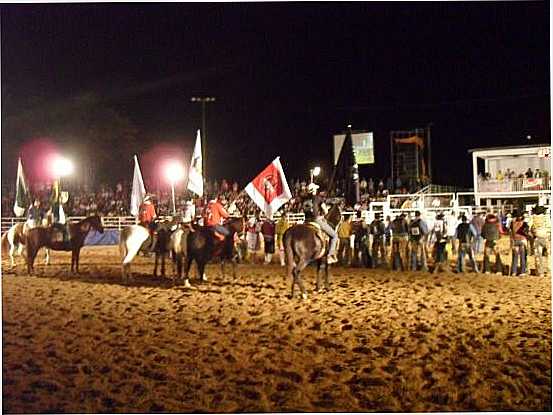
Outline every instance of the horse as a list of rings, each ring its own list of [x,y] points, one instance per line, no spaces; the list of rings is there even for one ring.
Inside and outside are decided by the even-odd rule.
[[[16,223],[3,235],[1,240],[2,252],[9,251],[10,263],[12,267],[16,267],[15,258],[15,254],[21,256],[24,252],[25,245],[29,228],[26,223],[22,222],[23,223]],[[50,263],[49,249],[45,248],[45,265],[49,265]]]
[[[320,274],[321,268],[324,264],[325,274],[325,289],[330,290],[329,275],[329,266],[327,262],[328,249],[324,240],[326,236],[323,231],[318,229],[317,225],[305,224],[296,224],[286,230],[283,236],[283,241],[288,278],[292,279],[291,298],[294,298],[294,288],[297,283],[302,293],[302,298],[306,299],[307,295],[300,275],[301,271],[311,262],[316,261],[317,267],[316,292],[319,292],[321,287]],[[334,204],[325,216],[325,218],[332,228],[336,229],[341,220],[341,211],[338,204]]]
[[[86,218],[76,223],[68,224],[69,241],[60,241],[59,236],[63,234],[56,226],[44,227],[38,227],[29,230],[27,236],[27,261],[28,273],[32,275],[34,268],[34,261],[39,249],[45,247],[55,250],[68,251],[72,251],[71,266],[71,272],[79,273],[79,263],[80,251],[84,243],[85,237],[92,228],[101,233],[105,232],[104,231],[101,219],[97,214]]]
[[[215,235],[213,229],[204,226],[196,227],[195,231],[188,233],[186,240],[187,245],[186,250],[185,286],[189,287],[189,273],[192,261],[195,261],[198,269],[199,279],[203,281],[207,281],[204,272],[206,264],[214,258],[220,258],[222,275],[225,276],[224,265],[227,260],[232,261],[233,278],[236,278],[236,258],[234,254],[234,240],[235,234],[244,232],[245,224],[245,220],[242,216],[238,218],[230,218],[224,226],[229,231],[229,235],[223,240],[218,239]],[[177,278],[179,281],[182,277],[183,263],[183,255],[177,255]]]
[[[132,225],[123,229],[120,234],[119,250],[122,260],[122,276],[125,280],[130,274],[130,265],[133,260],[141,249],[145,251],[145,242],[149,241],[150,233],[148,229],[141,225]],[[155,256],[154,277],[157,277],[157,269],[160,256],[161,258],[161,270],[162,276],[165,276],[165,260],[166,256],[169,251],[171,233],[176,224],[172,221],[166,222],[158,222],[158,226],[156,230],[157,234],[157,241],[154,250]]]

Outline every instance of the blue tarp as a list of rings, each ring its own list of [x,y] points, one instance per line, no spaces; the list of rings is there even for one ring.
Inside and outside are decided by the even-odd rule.
[[[87,235],[84,242],[84,245],[117,245],[119,242],[119,230],[109,230],[105,229],[103,234],[100,233],[92,229]]]

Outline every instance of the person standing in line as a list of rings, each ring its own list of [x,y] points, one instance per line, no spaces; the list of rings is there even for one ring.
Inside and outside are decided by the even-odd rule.
[[[421,219],[421,211],[415,211],[415,218],[409,223],[409,249],[411,261],[410,269],[415,272],[418,268],[417,263],[421,262],[421,270],[425,272],[428,271],[426,253],[425,247],[424,247],[427,234],[428,234],[428,227],[425,221]]]
[[[395,269],[396,259],[399,256],[401,270],[406,271],[408,267],[407,246],[408,248],[408,225],[404,214],[402,213],[392,221],[391,225],[392,237],[392,249],[390,262],[392,269]]]
[[[386,228],[384,224],[381,219],[381,214],[377,213],[374,220],[371,223],[369,227],[369,231],[373,238],[372,249],[373,269],[380,265],[387,263],[387,255],[385,243],[384,239],[385,239]]]
[[[433,250],[434,252],[435,265],[434,266],[433,273],[437,273],[439,271],[444,270],[448,273],[450,270],[446,248],[447,242],[447,225],[444,219],[444,215],[440,212],[436,217],[433,228],[432,233],[431,240],[435,241]]]
[[[474,272],[478,273],[478,267],[474,257],[473,245],[472,243],[473,239],[477,237],[477,231],[472,223],[467,223],[467,219],[465,215],[461,215],[461,223],[457,226],[456,233],[456,238],[459,242],[459,247],[458,251],[457,264],[456,268],[458,273],[464,272],[465,256],[467,253]]]
[[[276,227],[276,245],[278,249],[279,253],[280,265],[285,267],[285,258],[283,240],[283,236],[285,232],[291,225],[288,220],[285,210],[281,215],[281,216],[277,222]]]
[[[264,243],[264,247],[265,257],[264,264],[269,265],[272,260],[272,256],[275,251],[275,224],[273,220],[267,218],[262,222],[261,227],[261,233],[263,237]]]
[[[455,214],[455,213],[452,209],[445,219],[446,223],[447,233],[447,241],[450,246],[450,251],[452,255],[455,255],[457,251],[455,241],[455,234],[459,221]]]
[[[519,270],[519,261],[520,263],[520,276],[527,276],[526,266],[527,248],[527,240],[529,232],[529,227],[524,221],[524,216],[517,212],[513,212],[513,220],[510,231],[512,256],[511,271],[511,276],[516,276]]]
[[[351,261],[351,253],[350,238],[352,234],[352,215],[348,215],[338,226],[338,231],[339,243],[338,256],[339,262],[343,265],[350,265]]]
[[[484,218],[484,214],[485,213],[481,212],[474,215],[471,220],[470,223],[474,228],[476,232],[476,236],[473,241],[473,253],[478,254],[482,253],[483,245],[483,239],[481,235],[483,226],[485,221]]]
[[[487,274],[490,274],[490,255],[495,255],[496,274],[503,275],[503,266],[500,255],[499,249],[497,245],[500,237],[500,229],[501,231],[499,220],[493,213],[488,213],[485,218],[485,222],[482,228],[482,236],[485,240],[484,249],[483,272]]]
[[[246,228],[247,254],[246,253],[247,259],[250,263],[255,264],[256,260],[256,253],[259,248],[260,243],[259,238],[260,227],[255,217],[252,217],[247,221]]]
[[[532,211],[533,215],[531,229],[531,233],[534,237],[534,254],[536,270],[536,274],[542,278],[545,274],[545,270],[543,264],[543,258],[545,254],[550,252],[551,236],[551,221],[550,216],[547,212],[545,207],[541,206],[537,206]]]

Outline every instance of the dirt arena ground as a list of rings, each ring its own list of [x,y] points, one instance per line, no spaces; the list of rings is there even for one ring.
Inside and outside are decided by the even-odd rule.
[[[284,270],[278,266],[239,265],[237,279],[221,278],[218,265],[208,267],[208,283],[193,282],[193,288],[173,287],[168,279],[152,278],[153,259],[139,258],[133,268],[138,274],[130,284],[122,283],[116,247],[84,248],[81,257],[81,275],[69,276],[70,255],[54,252],[51,266],[37,265],[37,276],[27,277],[22,265],[13,273],[4,258],[2,285],[3,337],[3,411],[7,413],[70,412],[232,412],[364,411],[551,411],[551,278],[515,278],[492,275],[404,273],[336,267],[332,272],[332,292],[323,294],[310,293],[309,300],[289,299],[290,282],[284,279]],[[314,268],[307,269],[304,277],[310,292],[314,286]]]

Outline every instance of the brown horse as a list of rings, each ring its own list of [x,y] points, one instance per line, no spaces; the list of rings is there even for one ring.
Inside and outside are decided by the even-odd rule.
[[[92,228],[103,234],[104,231],[100,216],[95,215],[86,218],[76,223],[68,225],[69,237],[69,241],[63,241],[62,231],[58,228],[54,226],[45,228],[35,228],[28,231],[27,238],[27,262],[28,272],[31,276],[34,270],[33,266],[35,258],[40,248],[45,247],[55,250],[68,251],[72,251],[71,268],[71,272],[78,272],[80,250],[84,244],[85,237]]]
[[[327,262],[328,248],[324,240],[326,234],[315,225],[307,224],[297,224],[284,231],[283,240],[288,278],[292,279],[291,298],[294,298],[294,289],[296,284],[300,287],[303,299],[308,298],[300,275],[300,273],[310,262],[317,261],[317,266],[316,291],[320,291],[320,275],[321,267],[324,266],[325,272],[325,289],[330,290],[329,275],[329,266]],[[330,226],[335,229],[338,225],[341,219],[341,211],[338,204],[334,204],[325,217]]]
[[[234,240],[235,234],[243,232],[245,225],[245,219],[241,217],[239,218],[230,218],[224,226],[229,231],[229,235],[223,240],[217,239],[212,229],[208,227],[197,227],[194,232],[188,233],[186,244],[186,256],[185,285],[189,287],[189,272],[193,260],[195,260],[198,269],[199,279],[206,281],[204,272],[206,264],[215,257],[221,259],[221,269],[223,277],[225,276],[224,269],[225,261],[229,260],[232,262],[233,278],[236,276],[236,257],[234,253]],[[183,255],[177,255],[177,279],[182,279]]]

